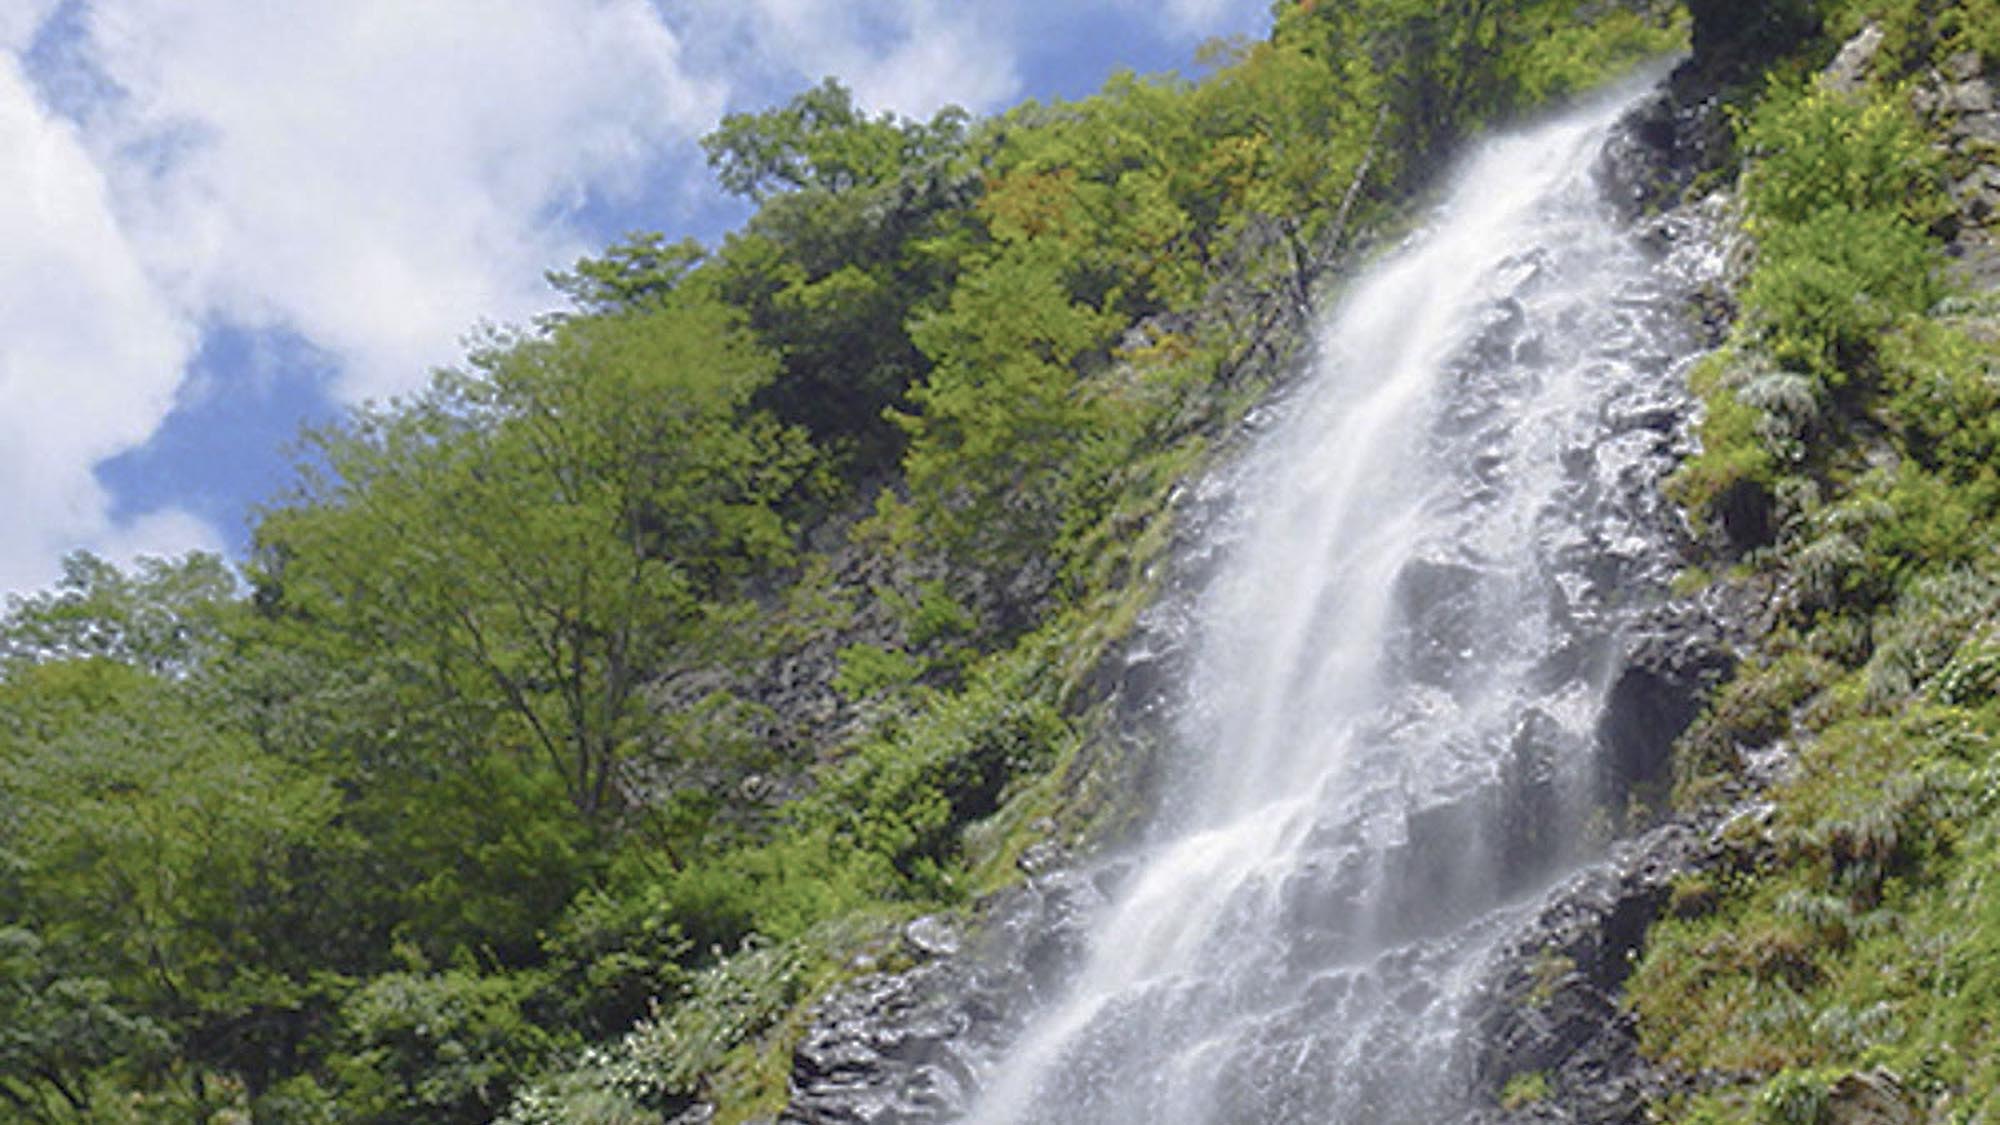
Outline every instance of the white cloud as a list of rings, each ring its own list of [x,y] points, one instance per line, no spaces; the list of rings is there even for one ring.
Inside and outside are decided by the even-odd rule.
[[[948,16],[929,4],[920,6],[909,35],[891,54],[879,60],[856,60],[853,70],[835,66],[832,73],[852,73],[856,97],[865,104],[893,109],[910,116],[926,117],[950,103],[978,111],[991,110],[1019,96],[1020,82],[1011,52],[996,48],[997,36],[974,16],[980,7],[953,8]]]
[[[688,76],[676,40],[641,0],[454,0],[414,5],[398,0],[363,0],[315,5],[127,0],[94,10],[88,25],[93,62],[126,91],[92,122],[91,135],[153,274],[180,304],[243,324],[287,327],[343,359],[346,397],[380,397],[421,387],[431,366],[456,358],[458,337],[482,317],[518,321],[549,305],[540,273],[590,247],[564,214],[589,191],[630,186],[661,146],[703,131],[722,106],[723,87]]]
[[[942,0],[853,0],[839,5],[818,0],[688,0],[688,26],[705,28],[704,48],[741,52],[731,65],[756,67],[753,88],[763,97],[782,96],[829,75],[840,77],[866,107],[924,118],[950,103],[980,112],[997,108],[1019,95],[1018,51],[1005,6],[953,3]]]
[[[1164,7],[1168,25],[1175,32],[1184,37],[1200,37],[1229,34],[1241,34],[1263,29],[1268,22],[1269,3],[1265,0],[1166,0]],[[1125,6],[1138,15],[1152,15],[1161,6],[1148,0],[1122,0]]]
[[[153,556],[174,556],[193,551],[224,553],[227,547],[223,538],[214,527],[199,517],[178,508],[169,508],[149,513],[110,529],[90,544],[93,553],[126,567],[139,558]]]
[[[834,73],[869,107],[923,117],[947,103],[996,110],[1020,94],[1018,8],[931,0],[290,0],[15,0],[0,3],[0,214],[0,477],[13,520],[0,549],[0,589],[44,581],[67,549],[212,546],[218,537],[187,515],[169,510],[119,528],[93,466],[146,443],[186,388],[204,324],[280,330],[335,361],[341,398],[381,397],[421,387],[431,366],[458,358],[460,337],[479,320],[520,321],[550,304],[541,273],[600,246],[607,232],[584,229],[577,206],[625,194],[687,201],[708,176],[688,147],[726,109],[758,109]],[[1169,0],[1166,10],[1133,8],[1132,19],[1196,24],[1254,0]],[[29,51],[50,34],[61,49]]]
[[[393,0],[287,4],[123,0],[83,8],[40,0],[0,13],[0,181],[11,185],[0,210],[0,482],[12,519],[0,549],[0,589],[46,582],[63,552],[86,546],[108,554],[214,546],[221,538],[184,511],[153,512],[120,525],[94,466],[149,441],[171,410],[207,322],[288,329],[339,359],[346,397],[379,397],[421,386],[430,366],[455,359],[459,337],[480,318],[521,319],[548,305],[540,274],[592,245],[566,216],[586,194],[631,188],[663,144],[699,133],[720,112],[723,85],[692,79],[678,61],[679,44],[643,0],[459,0],[412,5]],[[86,105],[64,102],[69,121],[44,104],[24,67],[30,50],[60,16],[63,50],[36,58],[43,91],[95,91]]]
[[[70,126],[43,113],[12,54],[0,54],[0,183],[10,184],[11,201],[0,209],[0,246],[6,247],[7,265],[0,270],[0,480],[10,526],[0,541],[0,590],[35,586],[53,579],[60,555],[81,546],[103,549],[114,534],[110,501],[91,473],[95,462],[145,440],[170,409],[176,385],[197,341],[193,324],[160,296],[142,270],[111,211],[104,181]],[[164,547],[211,541],[215,537],[184,519],[156,540]]]
[[[59,6],[61,0],[11,0],[7,6],[0,6],[0,51],[18,52],[27,48],[48,18]]]

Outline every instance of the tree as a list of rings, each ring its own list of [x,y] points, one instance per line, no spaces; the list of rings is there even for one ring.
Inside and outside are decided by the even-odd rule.
[[[812,188],[837,193],[894,181],[903,170],[955,153],[963,143],[968,115],[956,106],[945,107],[928,124],[885,114],[871,117],[855,104],[850,91],[835,78],[828,78],[780,108],[755,114],[731,114],[701,144],[724,190],[760,202],[780,191]]]
[[[300,989],[312,972],[336,968],[341,952],[322,926],[318,859],[340,804],[330,778],[264,754],[233,724],[209,681],[212,660],[153,668],[159,650],[134,642],[114,656],[44,654],[13,665],[0,682],[0,927],[14,927],[0,988],[43,989],[40,998],[16,997],[10,1027],[43,1029],[9,1042],[42,1062],[0,1060],[0,1084],[16,1064],[60,1087],[65,1102],[91,1098],[92,1081],[47,1078],[76,1061],[126,1049],[95,1044],[173,1039],[177,1056],[260,1079],[307,1034]],[[96,618],[56,595],[77,637],[115,637],[128,623],[166,621],[176,608],[135,597]],[[147,584],[102,565],[91,569],[91,588],[130,592]],[[9,620],[32,637],[46,638],[46,617],[28,611]],[[0,641],[20,652],[23,632],[5,627]],[[164,563],[147,567],[155,576],[182,568]]]
[[[142,558],[130,574],[88,552],[78,551],[64,559],[62,576],[53,590],[26,596],[9,595],[5,614],[0,616],[0,672],[39,662],[102,658],[168,674],[187,673],[220,642],[222,619],[231,611],[237,582],[220,556],[197,552],[178,559]]]
[[[607,314],[643,309],[663,300],[706,258],[707,250],[692,237],[671,243],[660,233],[636,233],[608,249],[602,257],[580,259],[571,272],[552,271],[546,276],[549,283],[586,314]]]
[[[982,187],[964,111],[950,106],[926,122],[861,111],[846,88],[830,79],[769,112],[731,115],[702,143],[724,189],[761,203],[756,214],[724,243],[703,278],[721,299],[743,310],[756,337],[780,359],[780,370],[758,399],[785,422],[803,427],[856,480],[892,465],[900,452],[900,433],[884,421],[883,409],[904,405],[905,390],[924,376],[928,363],[904,332],[908,320],[941,302],[956,273],[957,231]]]
[[[340,631],[366,648],[398,652],[453,728],[451,756],[459,770],[537,763],[585,822],[601,828],[619,808],[620,764],[647,741],[641,688],[671,658],[716,647],[718,621],[741,578],[789,556],[790,532],[773,506],[799,479],[807,459],[800,437],[749,406],[774,367],[715,303],[679,300],[648,313],[570,320],[542,334],[498,338],[474,357],[471,371],[441,373],[426,396],[394,409],[361,411],[349,422],[310,435],[321,468],[305,467],[295,501],[266,515],[258,532],[259,583],[272,606]]]
[[[975,563],[1013,567],[1050,548],[1075,498],[1077,452],[1125,420],[1106,412],[1080,374],[1090,354],[1107,345],[1121,318],[1071,298],[1056,242],[1030,239],[1012,246],[970,275],[955,291],[950,307],[918,324],[914,335],[936,364],[930,379],[912,393],[919,412],[895,416],[912,437],[904,467],[913,503],[927,539]]]
[[[105,1067],[143,1065],[167,1053],[169,1037],[149,1019],[122,1009],[112,1000],[110,986],[103,979],[72,976],[50,961],[45,943],[30,929],[0,925],[0,1105],[6,1106],[14,1119],[37,1122],[88,1119],[100,1097],[98,1075]]]

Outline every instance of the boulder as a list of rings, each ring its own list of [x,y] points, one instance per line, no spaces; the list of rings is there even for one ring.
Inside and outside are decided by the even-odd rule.
[[[1856,35],[1845,43],[1824,72],[1826,84],[1832,89],[1845,92],[1858,91],[1866,84],[1869,71],[1886,37],[1880,27],[1871,21]]]
[[[1031,1009],[1064,983],[1082,951],[1086,921],[1105,900],[1098,878],[1104,870],[1059,866],[1059,858],[1039,852],[1036,867],[1047,872],[988,901],[971,931],[944,915],[925,916],[903,927],[902,948],[922,963],[901,972],[870,974],[847,983],[819,1003],[793,1056],[789,1104],[778,1120],[785,1125],[927,1125],[956,1120],[968,1109],[982,1066],[1015,1034]]]
[[[1648,216],[1679,204],[1696,177],[1727,159],[1733,142],[1717,96],[1678,90],[1671,86],[1642,101],[1616,125],[1599,158],[1595,171],[1608,199],[1629,218]],[[1675,82],[1691,81],[1685,71],[1676,73]]]
[[[1824,1120],[1827,1125],[1920,1125],[1921,1118],[1912,1108],[1900,1081],[1892,1072],[1879,1068],[1871,1071],[1848,1074],[1836,1081],[1830,1089]]]
[[[1691,603],[1672,603],[1645,618],[1626,665],[1613,682],[1598,729],[1606,751],[1601,766],[1601,800],[1616,808],[1636,789],[1661,786],[1670,780],[1673,744],[1698,716],[1709,694],[1732,674],[1735,662],[1720,626],[1702,608]]]

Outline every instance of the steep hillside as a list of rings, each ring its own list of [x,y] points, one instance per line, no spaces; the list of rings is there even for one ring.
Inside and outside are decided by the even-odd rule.
[[[2000,110],[1989,75],[2000,56],[2000,11],[1987,4],[1831,4],[1798,10],[1731,75],[1742,173],[1733,195],[1748,242],[1732,332],[1696,377],[1707,404],[1701,450],[1674,486],[1706,542],[1704,568],[1685,579],[1733,607],[1743,634],[1739,670],[1677,748],[1677,805],[1726,813],[1712,861],[1678,879],[1629,987],[1643,1050],[1687,1083],[1654,1110],[1664,1121],[1993,1121],[2000,1077],[1992,1034],[2000,915],[1989,876],[1996,856],[1994,746],[2000,731],[1995,622],[2000,609],[2000,445],[2000,297],[1992,222],[2000,194]]]
[[[776,1110],[810,999],[860,965],[889,957],[901,922],[980,901],[1033,845],[1091,839],[1134,810],[1100,735],[1101,663],[1149,598],[1179,484],[1278,375],[1310,291],[1397,215],[1457,138],[1670,46],[1680,34],[1663,10],[1551,0],[1433,4],[1285,5],[1268,42],[1219,47],[1200,81],[1120,75],[1100,95],[974,121],[953,110],[924,122],[867,114],[832,80],[771,111],[728,118],[705,144],[721,184],[759,205],[750,222],[713,248],[645,234],[552,277],[572,311],[488,336],[427,391],[307,435],[295,487],[261,514],[246,586],[214,558],[156,561],[126,572],[80,555],[57,590],[9,603],[0,631],[0,1099],[18,1120],[468,1121],[657,1119],[709,1102],[729,1121]]]

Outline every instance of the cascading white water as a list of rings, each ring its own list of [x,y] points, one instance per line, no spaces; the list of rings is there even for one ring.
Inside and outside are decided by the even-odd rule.
[[[1481,974],[1543,885],[1592,853],[1596,729],[1623,622],[1658,586],[1654,490],[1669,464],[1680,394],[1673,365],[1689,350],[1656,268],[1601,198],[1590,171],[1620,105],[1605,103],[1487,147],[1466,166],[1431,228],[1356,284],[1323,327],[1316,371],[1289,400],[1285,421],[1222,487],[1237,514],[1225,521],[1226,562],[1199,606],[1202,636],[1184,742],[1202,764],[1186,771],[1176,811],[1092,929],[1091,951],[1067,989],[984,1079],[969,1120],[986,1125],[1447,1121],[1462,1094],[1463,1016]]]

